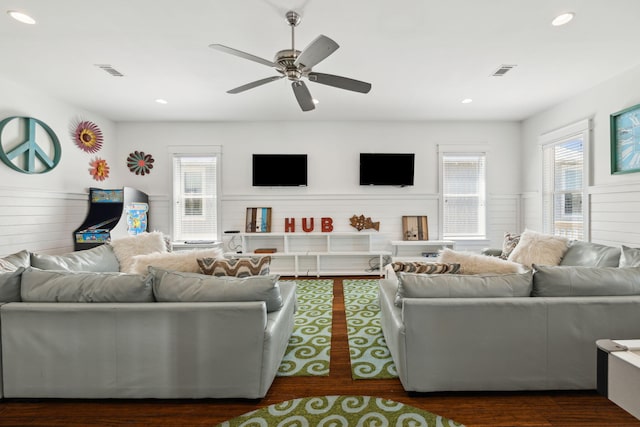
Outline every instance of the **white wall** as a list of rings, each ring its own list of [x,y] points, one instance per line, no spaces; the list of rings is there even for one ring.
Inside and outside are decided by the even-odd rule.
[[[120,183],[133,186],[153,195],[155,200],[168,206],[171,192],[171,162],[167,147],[177,145],[222,145],[222,229],[243,229],[245,209],[252,206],[269,206],[273,208],[273,231],[282,231],[285,217],[333,217],[337,231],[350,231],[349,216],[363,214],[381,222],[381,231],[396,239],[401,238],[401,215],[428,215],[431,239],[438,238],[438,167],[437,144],[484,144],[489,146],[488,173],[490,236],[495,243],[501,242],[502,234],[517,228],[519,181],[519,124],[514,122],[227,122],[223,123],[118,123],[119,158],[134,150],[149,152],[155,157],[154,169],[148,177],[135,177],[135,184],[129,179]],[[363,187],[358,184],[359,152],[416,152],[415,185],[410,187]],[[308,186],[301,188],[259,188],[251,186],[251,157],[252,153],[302,153],[308,155]],[[164,223],[152,219],[155,227],[165,232],[170,232],[169,215]],[[130,175],[123,164],[119,171],[122,178]]]
[[[540,135],[583,119],[592,118],[591,165],[590,200],[585,202],[586,208],[590,210],[591,221],[590,228],[592,241],[607,244],[640,245],[640,219],[637,214],[640,209],[640,173],[612,175],[610,169],[610,135],[609,118],[610,114],[640,103],[640,66],[620,74],[616,77],[526,120],[522,124],[522,189],[525,196],[524,211],[524,226],[541,231],[541,207],[539,202],[541,182],[541,151],[538,140]]]
[[[0,161],[0,254],[7,254],[23,249],[46,252],[62,252],[73,250],[72,232],[84,219],[88,205],[86,193],[88,186],[108,186],[110,181],[100,182],[94,181],[88,172],[89,162],[95,155],[88,154],[76,147],[70,135],[69,127],[78,117],[95,122],[102,129],[105,141],[102,150],[96,154],[105,159],[112,165],[117,162],[114,124],[108,120],[46,96],[34,90],[0,78],[0,120],[14,116],[34,117],[47,124],[56,133],[62,148],[62,157],[57,167],[48,172],[40,174],[27,174],[15,171]],[[19,142],[3,132],[3,148],[7,150]]]
[[[284,217],[333,217],[336,231],[352,231],[348,218],[354,214],[363,214],[381,222],[381,231],[391,239],[401,238],[401,215],[428,215],[431,239],[438,238],[438,183],[437,144],[483,144],[488,146],[489,235],[494,245],[501,242],[503,232],[518,229],[520,132],[519,124],[514,122],[335,122],[115,123],[25,87],[0,78],[0,119],[12,116],[30,116],[47,123],[57,135],[62,145],[62,158],[55,170],[42,174],[22,174],[0,163],[0,255],[23,249],[53,253],[73,250],[71,232],[81,224],[87,212],[87,187],[116,188],[129,185],[151,195],[150,227],[170,233],[171,162],[167,147],[177,145],[222,145],[222,229],[243,229],[245,209],[251,206],[272,206],[274,212],[273,231],[282,230]],[[306,153],[309,157],[309,185],[305,188],[257,188],[251,186],[251,153]],[[410,187],[362,187],[358,185],[358,161],[360,152],[416,152],[415,186]],[[93,121],[101,127],[105,140],[102,150],[95,154],[86,153],[75,146],[69,128],[79,118]],[[152,174],[137,177],[126,168],[126,158],[134,149],[152,154],[156,160]],[[111,169],[110,178],[101,182],[93,180],[88,171],[89,161],[97,156],[107,159]]]

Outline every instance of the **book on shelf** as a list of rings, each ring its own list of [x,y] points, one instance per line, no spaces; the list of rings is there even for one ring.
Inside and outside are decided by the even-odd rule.
[[[253,251],[254,253],[265,254],[273,253],[277,252],[277,249],[275,248],[258,248]]]

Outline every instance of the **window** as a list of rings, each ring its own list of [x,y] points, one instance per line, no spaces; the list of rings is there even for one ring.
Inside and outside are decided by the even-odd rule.
[[[571,239],[587,240],[586,213],[584,206],[587,176],[586,148],[589,137],[589,121],[584,121],[541,136],[543,165],[542,202],[543,212],[542,216],[544,233],[564,236]]]
[[[440,152],[442,209],[442,235],[444,239],[486,238],[486,180],[485,153],[445,152]]]
[[[218,203],[219,183],[218,174],[219,170],[218,165],[219,158],[217,154],[173,153],[173,220],[172,237],[174,241],[204,240],[218,240]]]

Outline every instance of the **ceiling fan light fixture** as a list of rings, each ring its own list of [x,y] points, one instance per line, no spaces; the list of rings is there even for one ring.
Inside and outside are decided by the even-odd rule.
[[[14,10],[8,10],[7,13],[10,17],[20,22],[25,24],[32,25],[36,23],[36,20],[30,16],[23,12],[18,11]]]
[[[575,14],[572,12],[566,12],[568,13],[563,13],[555,17],[552,21],[552,25],[555,26],[560,26],[564,25],[568,23],[574,18]]]

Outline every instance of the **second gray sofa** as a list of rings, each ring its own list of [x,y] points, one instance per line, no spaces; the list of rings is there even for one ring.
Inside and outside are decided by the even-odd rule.
[[[534,272],[530,289],[536,294],[556,296],[509,296],[519,293],[503,275],[487,276],[487,280],[477,282],[480,286],[496,284],[503,287],[500,296],[493,285],[491,297],[483,297],[480,287],[468,287],[469,276],[447,275],[424,279],[426,286],[436,290],[429,296],[405,297],[398,303],[398,280],[391,271],[388,278],[380,281],[381,322],[384,335],[405,390],[419,392],[454,391],[596,389],[596,340],[605,338],[618,339],[636,339],[640,337],[640,268],[597,267],[592,269],[583,265],[591,262],[611,264],[611,252],[601,246],[581,242],[571,246],[579,252],[568,251],[562,267],[539,267],[542,274],[537,279]],[[584,283],[585,278],[596,278],[600,286]],[[549,286],[548,280],[553,280],[557,287]],[[601,289],[608,286],[612,295]],[[520,280],[527,275],[514,275]],[[569,262],[579,265],[571,268]]]

